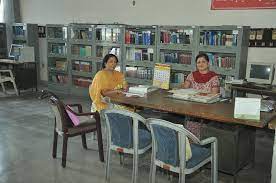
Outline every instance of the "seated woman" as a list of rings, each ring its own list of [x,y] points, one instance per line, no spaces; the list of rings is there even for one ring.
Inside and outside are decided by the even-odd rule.
[[[197,70],[193,72],[188,75],[186,81],[182,84],[181,88],[192,88],[194,89],[212,93],[216,94],[220,92],[219,87],[219,79],[216,73],[209,70],[209,58],[207,54],[203,53],[196,56],[196,66]],[[200,135],[201,127],[202,126],[199,122],[191,121],[187,121],[185,124],[185,128],[192,132],[195,135],[200,139],[201,133]]]
[[[105,109],[109,106],[108,105],[103,99],[108,93],[119,92],[123,89],[127,89],[127,84],[124,77],[123,73],[120,72],[115,70],[116,66],[117,66],[118,60],[117,56],[113,54],[108,54],[103,58],[102,68],[95,76],[89,88],[89,93],[92,100],[93,101],[92,106],[92,111],[102,111],[100,110]]]
[[[186,81],[182,84],[182,88],[191,88],[208,92],[213,93],[219,93],[219,79],[216,73],[209,70],[209,58],[207,54],[202,53],[202,54],[197,55],[196,60],[196,66],[197,70],[193,72],[188,75]]]

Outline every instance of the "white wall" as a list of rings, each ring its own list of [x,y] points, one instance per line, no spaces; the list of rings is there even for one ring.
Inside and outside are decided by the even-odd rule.
[[[74,22],[83,23],[111,23],[116,22],[128,24],[136,24],[145,25],[149,24],[166,25],[248,25],[252,27],[276,27],[276,10],[210,10],[211,0],[136,0],[136,5],[132,7],[132,0],[47,0],[20,0],[21,6],[22,20],[23,22],[43,24],[65,24]],[[268,62],[276,62],[273,52],[276,49],[258,48],[249,48],[249,62],[257,60]],[[47,58],[41,58],[45,61]],[[265,57],[265,60],[261,60]],[[47,51],[43,49],[42,51]]]

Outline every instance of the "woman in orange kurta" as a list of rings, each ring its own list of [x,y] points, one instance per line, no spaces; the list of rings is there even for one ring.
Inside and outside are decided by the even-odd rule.
[[[118,58],[113,54],[108,54],[103,58],[102,68],[95,76],[89,88],[89,93],[91,98],[93,102],[92,104],[92,108],[96,111],[102,111],[100,110],[105,109],[109,106],[108,105],[107,103],[103,101],[103,97],[109,93],[116,92],[120,92],[121,90],[119,89],[125,89],[128,87],[127,86],[123,73],[119,72],[115,70],[116,67],[118,62]]]

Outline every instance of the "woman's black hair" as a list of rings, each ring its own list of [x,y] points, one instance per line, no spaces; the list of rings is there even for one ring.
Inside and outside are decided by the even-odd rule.
[[[206,59],[209,63],[209,58],[207,54],[205,53],[201,53],[197,55],[195,61],[197,62],[198,59],[203,57],[204,59],[205,57],[205,61]]]
[[[103,70],[106,66],[107,61],[108,63],[109,58],[114,57],[116,59],[116,63],[118,63],[118,59],[116,55],[112,54],[108,54],[104,56],[106,57],[103,58],[102,66],[102,68]]]

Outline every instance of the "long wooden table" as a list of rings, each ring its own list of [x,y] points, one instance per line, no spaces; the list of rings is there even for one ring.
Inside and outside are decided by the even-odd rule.
[[[240,124],[260,128],[264,128],[273,117],[276,116],[276,113],[261,113],[261,120],[250,120],[238,119],[234,118],[234,104],[225,103],[221,103],[207,104],[187,101],[175,99],[168,97],[169,93],[167,91],[159,90],[148,94],[148,97],[127,97],[121,93],[115,93],[108,95],[112,102],[116,103],[125,104],[133,106],[145,107],[178,114],[183,115],[194,117],[198,118],[211,120],[224,123],[229,123]]]
[[[260,120],[252,120],[238,119],[234,118],[234,104],[226,103],[221,103],[207,104],[192,102],[181,100],[175,99],[168,97],[169,93],[167,91],[159,90],[148,94],[148,97],[127,97],[122,93],[114,93],[108,95],[113,103],[126,104],[135,107],[145,107],[178,114],[183,115],[205,119],[223,123],[241,124],[243,125],[260,128],[265,128],[268,124],[270,129],[275,129],[275,136],[273,149],[274,149],[272,165],[271,174],[271,183],[276,183],[276,112],[264,113],[262,111]]]

